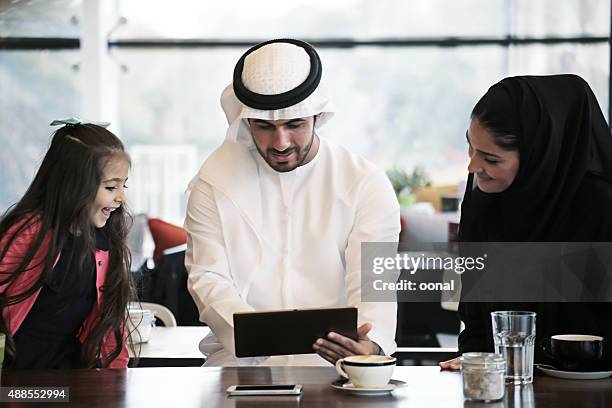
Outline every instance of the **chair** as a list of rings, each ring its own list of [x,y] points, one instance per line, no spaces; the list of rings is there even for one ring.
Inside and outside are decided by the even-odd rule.
[[[153,311],[154,315],[158,319],[162,322],[164,326],[169,327],[173,327],[177,326],[177,322],[175,317],[171,310],[164,306],[156,303],[144,302],[130,302],[129,308],[146,309]]]
[[[148,223],[148,219],[146,215],[141,213],[134,216],[133,219],[133,223],[128,233],[127,239],[127,243],[131,256],[131,272],[135,273],[139,271],[145,262],[153,257],[154,247],[154,242]]]

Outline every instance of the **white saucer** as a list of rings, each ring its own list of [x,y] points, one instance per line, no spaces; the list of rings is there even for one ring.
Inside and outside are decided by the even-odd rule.
[[[388,384],[384,387],[378,388],[371,388],[355,387],[351,382],[347,382],[343,384],[338,383],[340,382],[335,382],[331,384],[332,387],[350,393],[361,395],[382,395],[390,393],[393,391],[407,386],[408,384],[402,381],[398,380],[391,379]]]
[[[612,376],[612,371],[605,371],[583,372],[578,372],[566,371],[558,370],[551,366],[547,365],[539,364],[534,365],[541,371],[547,375],[553,377],[565,379],[588,380],[601,379],[606,378]]]

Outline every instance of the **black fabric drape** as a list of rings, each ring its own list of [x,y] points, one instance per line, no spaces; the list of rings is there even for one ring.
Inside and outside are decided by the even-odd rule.
[[[488,112],[502,122],[503,130],[518,137],[520,163],[518,173],[512,185],[503,192],[490,194],[482,192],[475,184],[474,175],[470,174],[462,206],[459,239],[464,242],[612,242],[612,137],[593,92],[583,79],[574,75],[557,75],[553,76],[528,76],[507,78],[492,86],[481,100]],[[612,303],[531,303],[527,304],[477,303],[460,302],[459,313],[466,326],[459,339],[460,352],[473,351],[489,351],[493,349],[490,314],[494,310],[532,310],[537,312],[537,337],[540,341],[550,335],[565,333],[598,334],[606,337],[606,358],[612,367]],[[547,361],[541,350],[536,344],[536,361]]]

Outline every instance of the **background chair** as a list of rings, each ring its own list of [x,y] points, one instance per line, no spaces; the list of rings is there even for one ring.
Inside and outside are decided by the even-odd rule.
[[[130,308],[135,308],[151,310],[155,316],[164,326],[169,327],[173,327],[177,326],[177,322],[175,317],[171,310],[164,306],[156,303],[144,302],[130,302]]]
[[[197,326],[204,325],[199,319],[199,313],[196,305],[187,289],[187,271],[184,263],[187,238],[187,232],[182,228],[159,219],[151,218],[147,222],[155,249],[151,251],[153,257],[143,264],[133,275],[138,292],[138,299],[162,305],[171,310],[179,326]]]

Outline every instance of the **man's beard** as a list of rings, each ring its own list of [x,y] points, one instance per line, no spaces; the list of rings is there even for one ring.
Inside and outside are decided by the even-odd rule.
[[[294,170],[303,164],[311,150],[316,135],[313,127],[313,130],[309,144],[303,149],[298,146],[293,146],[282,152],[280,152],[275,149],[268,149],[265,153],[255,144],[258,151],[261,156],[271,168],[278,172],[289,172]],[[272,159],[274,153],[279,153],[285,154],[295,152],[297,157],[296,164],[290,167],[287,162],[279,165],[278,162]]]

